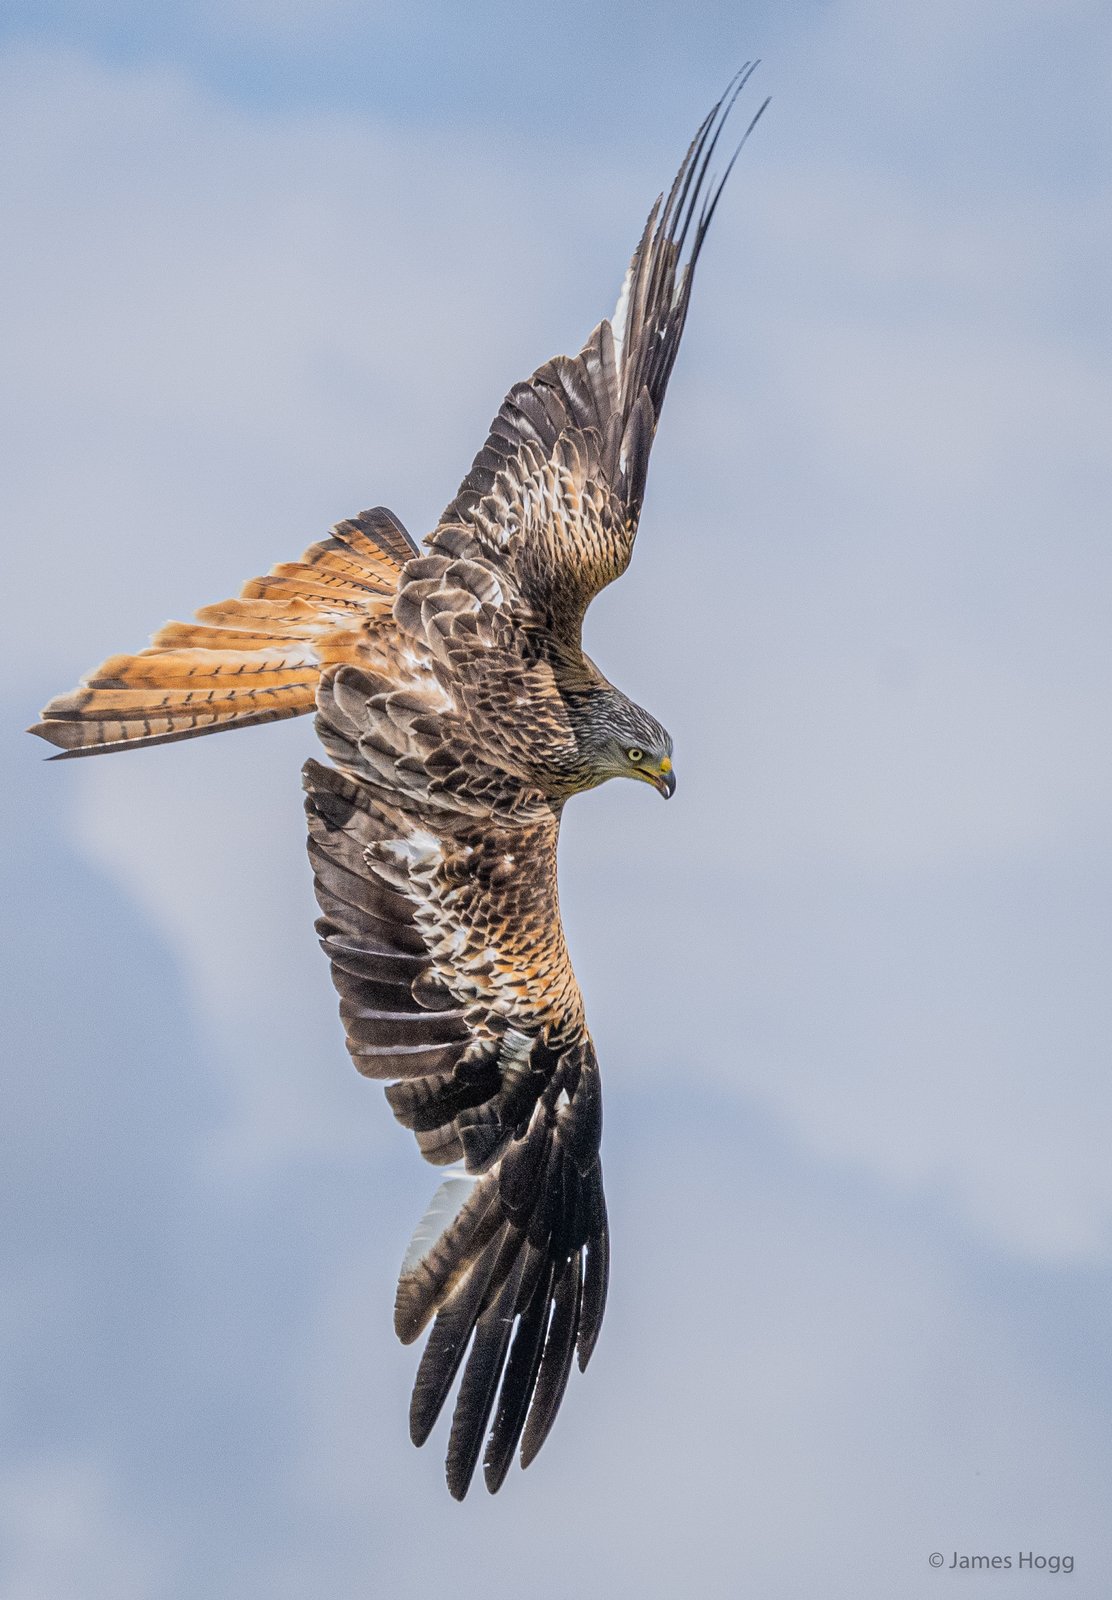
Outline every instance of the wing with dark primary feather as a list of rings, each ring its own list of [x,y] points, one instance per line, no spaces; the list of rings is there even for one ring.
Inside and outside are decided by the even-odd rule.
[[[491,1492],[500,1487],[519,1441],[526,1466],[544,1441],[563,1395],[574,1353],[585,1368],[598,1333],[606,1294],[608,1243],[600,1164],[601,1102],[597,1064],[560,926],[555,875],[556,818],[541,798],[521,820],[499,824],[422,802],[415,816],[404,796],[310,762],[305,769],[311,852],[322,915],[317,927],[331,962],[352,1057],[362,1073],[392,1081],[385,1092],[395,1113],[433,1164],[463,1163],[463,1173],[442,1186],[405,1259],[394,1316],[399,1337],[409,1343],[433,1320],[412,1399],[411,1430],[415,1443],[424,1443],[462,1366],[447,1459],[448,1486],[458,1499],[465,1495],[486,1439],[485,1480]]]
[[[555,357],[509,392],[467,477],[427,543],[432,550],[453,551],[464,528],[486,555],[509,571],[540,625],[578,646],[582,617],[593,596],[624,571],[630,559],[644,493],[650,450],[686,319],[695,267],[724,183],[746,137],[765,107],[760,106],[720,177],[711,177],[711,165],[728,113],[756,66],[748,63],[700,127],[669,192],[653,208],[629,268],[613,320],[600,322],[577,357]]]

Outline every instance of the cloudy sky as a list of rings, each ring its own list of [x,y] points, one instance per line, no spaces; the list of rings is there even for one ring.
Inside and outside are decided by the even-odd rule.
[[[1100,0],[567,1],[556,9],[317,0],[14,4],[0,45],[5,612],[4,941],[5,1424],[0,1452],[0,1592],[6,1600],[301,1600],[305,1595],[675,1597],[1042,1594],[1052,1578],[1017,1556],[1073,1556],[1075,1597],[1109,1592],[1112,1024],[1108,953],[1112,893],[1110,324],[1112,15]],[[735,62],[763,57],[750,97],[774,96],[719,209],[658,440],[636,563],[590,614],[587,647],[674,732],[680,789],[668,808],[644,787],[614,784],[569,808],[562,857],[565,915],[606,1078],[605,1164],[615,1239],[613,1293],[600,1347],[535,1466],[457,1507],[442,1486],[443,1429],[415,1453],[405,1423],[414,1359],[389,1328],[396,1265],[435,1179],[347,1059],[312,919],[297,775],[313,736],[302,722],[105,761],[49,768],[20,728],[86,669],[300,550],[340,517],[382,501],[420,535],[453,493],[505,389],[608,312],[645,212]],[[932,1571],[930,1553],[1010,1556],[1005,1572]]]

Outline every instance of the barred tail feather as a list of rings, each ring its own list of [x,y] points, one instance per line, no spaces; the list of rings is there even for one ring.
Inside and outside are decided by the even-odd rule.
[[[298,563],[285,563],[245,585],[239,597],[201,609],[195,623],[169,622],[154,636],[150,647],[136,654],[110,656],[76,691],[52,699],[31,731],[59,748],[59,759],[148,746],[300,715],[313,710],[322,668],[358,656],[358,639],[367,620],[389,613],[402,567],[417,550],[397,519],[382,507],[336,525],[329,538],[310,547]]]

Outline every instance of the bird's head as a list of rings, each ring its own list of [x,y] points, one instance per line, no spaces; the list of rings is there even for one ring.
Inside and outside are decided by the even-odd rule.
[[[671,758],[673,745],[670,735],[654,717],[610,685],[589,696],[575,719],[577,739],[591,785],[595,786],[613,777],[627,777],[650,783],[667,799],[673,794],[676,784]]]

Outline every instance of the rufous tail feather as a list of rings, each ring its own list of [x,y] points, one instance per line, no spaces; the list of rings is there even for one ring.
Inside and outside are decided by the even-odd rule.
[[[194,623],[168,622],[139,654],[111,656],[73,692],[52,699],[30,731],[59,747],[58,759],[143,747],[300,715],[314,709],[320,671],[339,662],[358,659],[367,621],[390,612],[402,567],[418,551],[403,528],[386,508],[375,508],[333,527],[330,537],[309,547],[298,562],[277,565],[269,575],[248,581],[238,598],[200,609]]]

